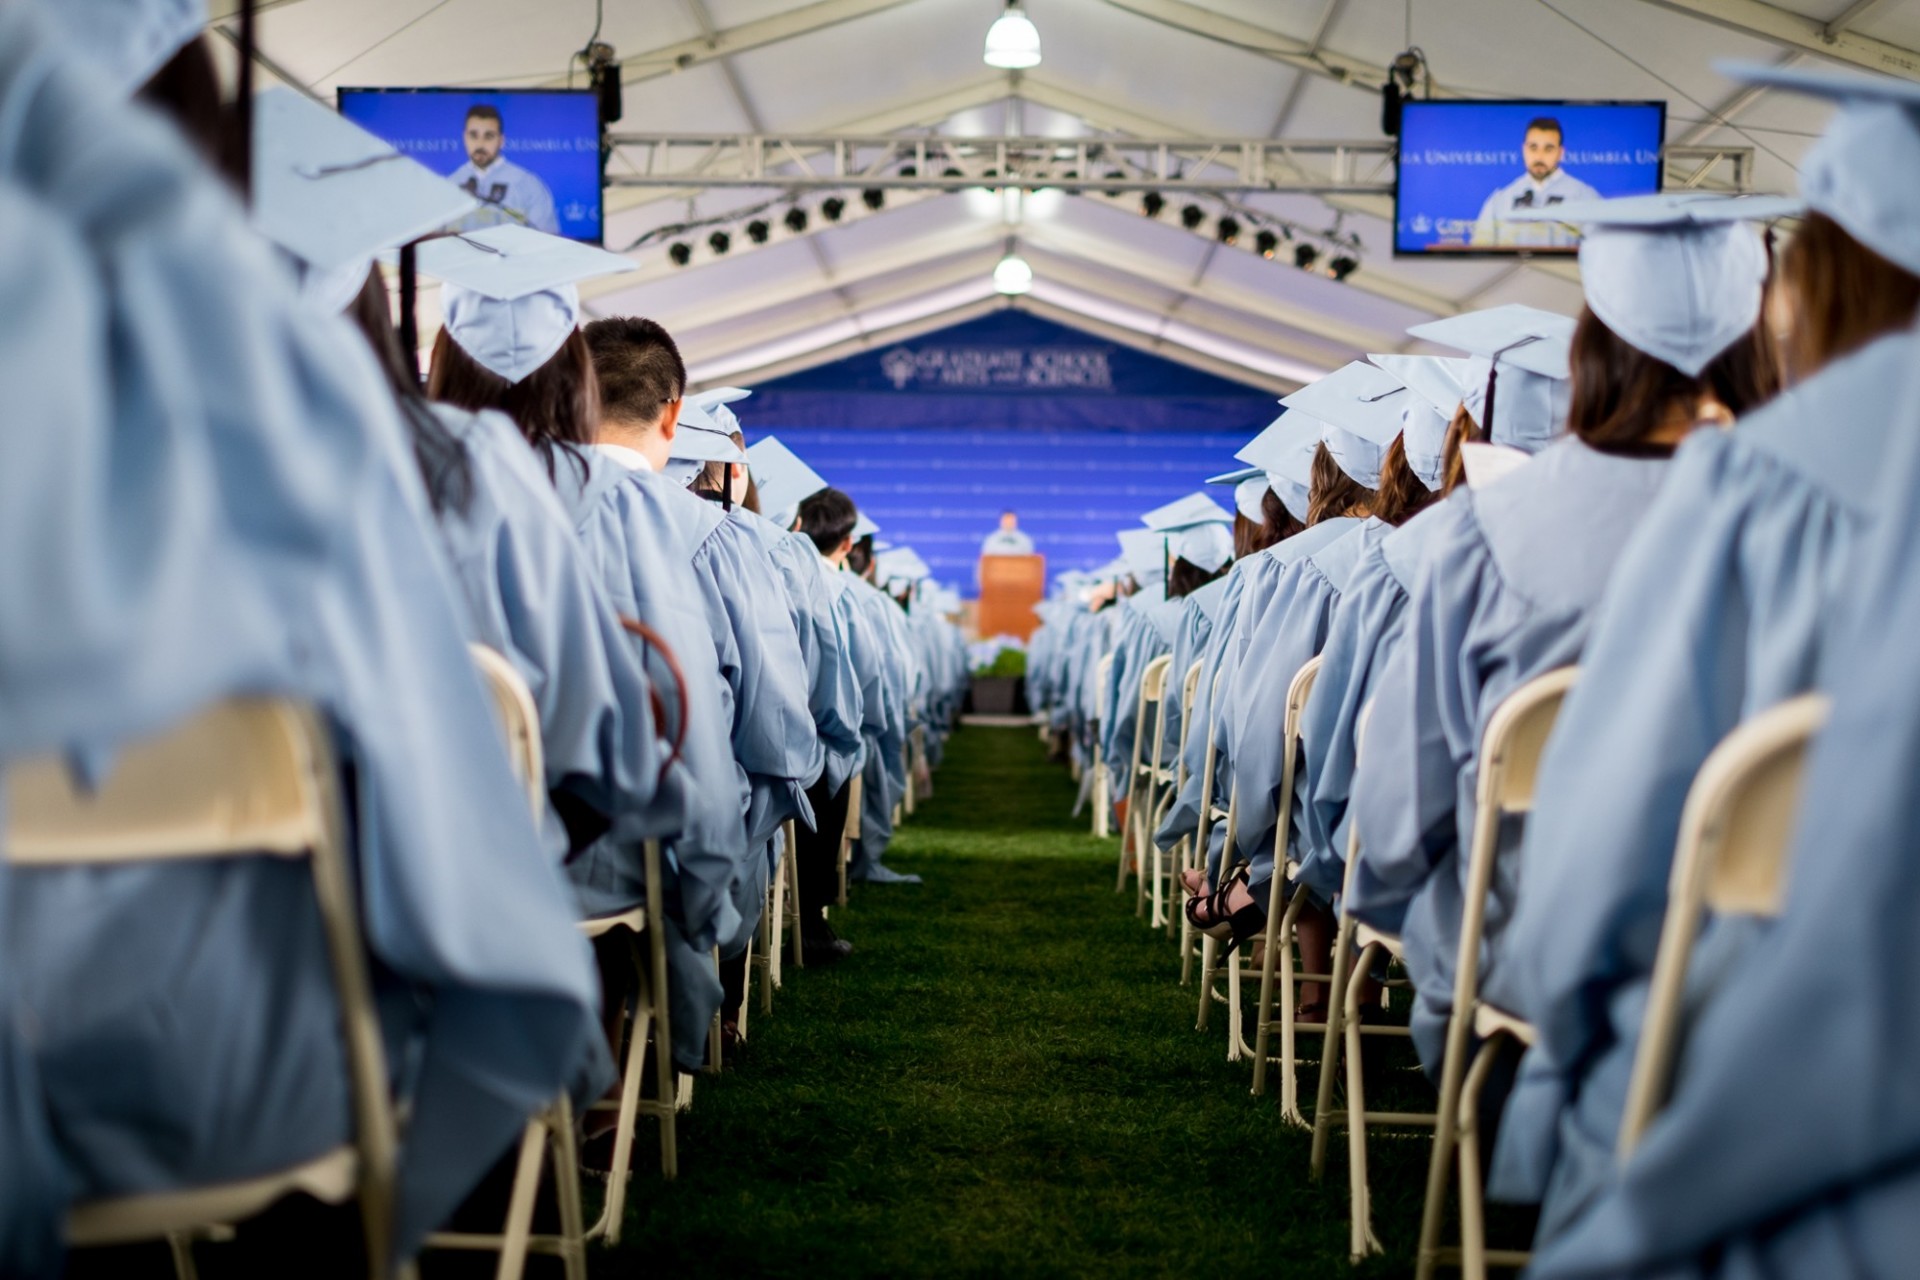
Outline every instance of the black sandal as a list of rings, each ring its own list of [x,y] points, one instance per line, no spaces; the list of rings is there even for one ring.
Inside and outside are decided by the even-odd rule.
[[[1240,869],[1222,886],[1211,894],[1189,897],[1184,905],[1189,924],[1198,932],[1217,939],[1231,937],[1223,956],[1252,938],[1264,933],[1266,922],[1265,913],[1256,899],[1238,910],[1228,913],[1227,902],[1235,884],[1247,884],[1246,870]],[[1208,922],[1203,923],[1202,912]]]

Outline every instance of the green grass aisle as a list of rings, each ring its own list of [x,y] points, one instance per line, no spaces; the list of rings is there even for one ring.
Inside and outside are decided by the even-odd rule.
[[[1072,785],[1025,730],[968,728],[955,735],[933,799],[901,831],[888,862],[926,877],[924,886],[858,887],[835,923],[858,951],[833,971],[791,971],[770,1020],[755,1014],[740,1069],[699,1084],[694,1110],[682,1120],[682,1177],[671,1185],[641,1173],[621,1247],[594,1257],[596,1275],[936,1276],[1149,1276],[1239,1271],[1295,1278],[1403,1274],[1406,1254],[1356,1271],[1346,1265],[1345,1158],[1336,1154],[1324,1189],[1309,1182],[1307,1136],[1282,1128],[1273,1099],[1250,1098],[1248,1072],[1225,1063],[1223,1032],[1195,1033],[1193,989],[1178,986],[1172,945],[1148,931],[1111,887],[1116,846],[1068,817]],[[1397,1248],[1414,1221],[1425,1143],[1382,1154],[1391,1186],[1375,1181],[1376,1209]]]

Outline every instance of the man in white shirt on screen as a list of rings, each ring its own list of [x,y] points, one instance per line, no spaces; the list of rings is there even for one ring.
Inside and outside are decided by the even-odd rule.
[[[549,187],[533,172],[506,159],[502,153],[504,132],[500,111],[493,105],[482,103],[471,106],[464,121],[463,142],[469,161],[449,175],[451,181],[479,199],[482,205],[454,226],[461,231],[515,222],[556,236],[560,231],[553,198]]]
[[[1507,222],[1506,215],[1520,209],[1538,209],[1561,203],[1600,198],[1597,190],[1567,173],[1560,167],[1564,156],[1564,134],[1559,120],[1542,116],[1528,123],[1523,145],[1523,157],[1527,172],[1492,194],[1482,206],[1470,239],[1472,246],[1573,248],[1578,244],[1577,232],[1557,222]]]

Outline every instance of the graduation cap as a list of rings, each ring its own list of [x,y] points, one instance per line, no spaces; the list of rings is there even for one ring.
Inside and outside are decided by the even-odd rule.
[[[682,401],[674,438],[670,443],[669,460],[662,473],[681,486],[691,486],[709,462],[747,463],[747,454],[733,440],[730,434],[704,410],[690,401]],[[720,494],[722,508],[732,509],[731,486]]]
[[[1726,197],[1697,191],[1606,200],[1571,201],[1543,210],[1523,210],[1509,216],[1516,221],[1552,221],[1581,228],[1580,267],[1587,305],[1594,315],[1627,344],[1693,377],[1748,332],[1759,319],[1769,263],[1761,238],[1745,223],[1800,213],[1801,202],[1773,197]]]
[[[763,513],[783,527],[790,527],[797,516],[800,505],[808,498],[828,488],[829,483],[775,437],[767,435],[746,450],[747,459],[761,501]]]
[[[1535,453],[1563,430],[1567,409],[1570,346],[1576,323],[1572,318],[1520,304],[1509,304],[1417,325],[1407,330],[1408,335],[1467,352],[1475,358],[1463,404],[1490,439]]]
[[[752,390],[732,387],[722,387],[707,390],[686,398],[688,402],[696,405],[706,411],[727,433],[741,432],[739,421],[730,406],[751,396]]]
[[[872,537],[880,532],[882,527],[870,518],[863,512],[857,512],[856,523],[851,535],[853,541],[858,542],[866,538]],[[892,544],[875,543],[876,550],[889,548]]]
[[[416,251],[419,271],[444,281],[442,305],[448,335],[479,363],[512,384],[523,380],[553,357],[573,331],[579,316],[577,281],[635,270],[632,260],[599,248],[517,225],[499,225],[425,241]]]
[[[899,582],[916,583],[931,576],[931,568],[912,548],[902,546],[876,554],[874,561],[876,578],[884,587]]]
[[[1235,455],[1236,459],[1264,470],[1270,488],[1294,517],[1304,523],[1308,517],[1313,458],[1323,435],[1324,425],[1307,413],[1286,411]]]
[[[1147,528],[1161,537],[1163,561],[1169,574],[1173,558],[1184,559],[1207,572],[1214,572],[1232,558],[1231,514],[1222,508],[1206,492],[1196,492],[1145,514],[1142,519]]]
[[[202,31],[208,20],[206,0],[44,0],[36,7],[53,19],[53,26],[71,49],[105,73],[123,96],[131,96]]]
[[[1222,485],[1237,486],[1250,479],[1264,477],[1264,472],[1260,467],[1244,466],[1209,478],[1204,482],[1208,485]]]
[[[1409,466],[1427,489],[1437,491],[1444,483],[1445,440],[1454,415],[1464,400],[1473,361],[1466,358],[1425,355],[1373,354],[1368,359],[1403,382],[1412,394],[1411,401],[1402,408],[1401,436]]]
[[[1164,581],[1167,567],[1162,536],[1150,529],[1122,529],[1115,535],[1121,546],[1120,567],[1143,588]]]
[[[253,222],[259,231],[302,265],[302,294],[320,310],[337,314],[363,285],[376,255],[446,227],[478,204],[473,196],[337,113],[289,89],[272,87],[255,97],[253,117]]]
[[[1836,71],[1716,61],[1713,68],[1736,82],[1796,92],[1836,102],[1840,107],[1825,131],[1800,160],[1799,187],[1808,207],[1829,217],[1862,244],[1913,274],[1920,275],[1920,92],[1920,84],[1906,80]]]
[[[1379,366],[1356,360],[1281,400],[1284,407],[1305,412],[1327,425],[1322,437],[1340,469],[1364,488],[1378,489],[1385,453],[1401,430],[1401,410],[1413,397],[1400,380]]]

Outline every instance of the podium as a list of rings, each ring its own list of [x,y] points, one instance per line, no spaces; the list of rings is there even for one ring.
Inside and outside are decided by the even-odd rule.
[[[979,563],[980,598],[977,615],[977,633],[982,638],[1005,635],[1018,637],[1024,644],[1040,624],[1033,608],[1045,598],[1045,557],[1038,555],[1011,556],[990,555],[981,557]]]

